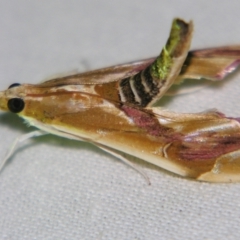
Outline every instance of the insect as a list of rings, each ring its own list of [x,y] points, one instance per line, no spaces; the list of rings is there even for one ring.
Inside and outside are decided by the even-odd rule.
[[[13,84],[7,90],[0,92],[0,109],[16,113],[30,125],[39,129],[17,138],[5,159],[2,163],[1,168],[13,152],[17,144],[29,138],[49,133],[76,140],[87,141],[112,154],[130,164],[124,153],[137,157],[179,175],[203,181],[216,182],[233,182],[240,181],[240,119],[227,117],[222,113],[214,110],[198,113],[177,113],[164,110],[158,107],[153,107],[154,103],[160,99],[172,85],[178,83],[187,78],[200,79],[220,80],[236,69],[239,64],[240,54],[240,46],[225,47],[194,51],[189,51],[192,36],[193,26],[192,22],[187,23],[180,19],[174,19],[172,25],[169,37],[166,44],[158,57],[83,73],[53,79],[36,85],[26,84]]]

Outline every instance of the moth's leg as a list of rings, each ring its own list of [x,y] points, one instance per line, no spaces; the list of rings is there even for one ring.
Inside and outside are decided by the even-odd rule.
[[[150,185],[151,185],[150,179],[149,178],[144,171],[139,168],[131,162],[124,156],[119,152],[117,151],[102,145],[97,143],[92,143],[104,151],[108,153],[109,153],[117,158],[126,164],[131,167],[142,175],[145,179],[149,186]]]
[[[12,145],[8,151],[4,159],[0,163],[0,171],[1,171],[9,158],[14,154],[15,150],[19,144],[23,142],[28,139],[35,137],[41,136],[47,134],[49,134],[45,132],[40,130],[36,130],[36,131],[31,132],[20,136],[15,139]]]

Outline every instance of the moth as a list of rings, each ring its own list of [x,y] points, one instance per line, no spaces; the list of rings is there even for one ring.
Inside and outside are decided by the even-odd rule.
[[[193,51],[189,51],[193,29],[193,23],[184,21],[180,19],[174,19],[172,25],[169,37],[159,56],[143,60],[73,75],[53,79],[36,85],[28,84],[12,84],[7,90],[0,92],[0,109],[18,114],[30,125],[39,129],[17,138],[6,157],[2,162],[1,169],[13,152],[17,144],[29,138],[39,136],[48,133],[76,140],[87,141],[131,165],[124,153],[137,157],[179,175],[197,180],[213,182],[235,182],[240,181],[240,118],[231,118],[216,110],[197,113],[176,113],[153,106],[167,91],[172,85],[181,83],[185,79],[206,79],[217,81],[222,79],[238,67],[240,60],[240,46],[233,46]]]

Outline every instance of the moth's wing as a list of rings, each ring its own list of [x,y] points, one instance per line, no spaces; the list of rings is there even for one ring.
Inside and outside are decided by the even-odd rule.
[[[160,122],[162,127],[164,127],[166,132],[161,135],[164,136],[165,146],[163,152],[164,158],[173,164],[168,170],[180,174],[180,175],[194,178],[198,180],[213,182],[235,182],[240,181],[240,118],[230,118],[215,110],[208,111],[200,113],[190,114],[175,113],[154,108],[153,111]],[[163,163],[159,161],[159,167]]]
[[[75,74],[73,75],[55,78],[44,82],[40,84],[39,85],[39,86],[44,87],[52,87],[68,85],[74,85],[101,84],[115,82],[122,79],[133,76],[144,69],[153,62],[156,58],[148,58],[150,59],[139,60],[141,61],[136,61],[124,64],[112,66],[110,67],[99,69],[87,72]]]
[[[189,52],[179,75],[175,81],[175,84],[179,84],[185,79],[197,79],[195,80],[206,79],[212,80],[214,81],[221,80],[229,74],[236,70],[240,63],[240,46],[229,46],[227,47],[223,47],[192,51]],[[74,74],[73,75],[55,78],[44,82],[40,84],[43,87],[62,86],[70,84],[74,85],[87,84],[100,84],[119,81],[120,80],[134,75],[143,70],[155,61],[157,57],[152,57],[154,58],[150,58],[138,61],[131,62],[126,64],[122,64],[100,69],[82,73]]]
[[[55,134],[68,138],[85,140],[95,144],[104,150],[123,160],[126,160],[122,154],[117,154],[118,151],[137,157],[162,168],[182,176],[204,181],[215,182],[235,182],[240,181],[240,119],[234,119],[226,117],[222,114],[216,111],[192,114],[175,113],[162,110],[158,108],[143,108],[131,107],[127,105],[115,106],[106,101],[102,101],[96,96],[90,96],[94,99],[85,103],[85,107],[78,108],[77,100],[82,107],[81,100],[78,99],[76,93],[74,93],[74,98],[65,103],[67,110],[55,107],[62,101],[51,101],[50,96],[45,99],[52,106],[50,110],[54,109],[54,116],[44,121],[52,123],[50,124],[39,122],[36,124],[34,119],[30,124],[38,127]],[[66,98],[61,94],[58,96],[66,101]],[[100,102],[95,105],[94,102]],[[30,120],[29,116],[26,120]]]
[[[238,46],[232,46],[213,48],[206,49],[202,50],[192,51],[189,52],[185,62],[183,65],[181,72],[179,76],[174,83],[179,83],[185,79],[196,79],[198,80],[203,79],[207,79],[215,81],[221,80],[229,74],[233,72],[240,64],[240,45]]]

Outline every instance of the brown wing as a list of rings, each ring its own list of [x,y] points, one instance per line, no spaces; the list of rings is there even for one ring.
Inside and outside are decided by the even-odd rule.
[[[58,78],[52,79],[44,82],[39,85],[39,86],[44,87],[52,87],[68,85],[72,85],[95,84],[101,84],[113,82],[132,76],[144,69],[153,62],[156,58],[148,58],[150,59],[146,59],[125,64],[118,65],[86,72]]]
[[[236,69],[240,63],[240,46],[229,46],[227,47],[222,47],[206,49],[202,50],[190,51],[188,54],[186,61],[185,61],[180,74],[175,83],[179,83],[184,79],[202,79],[202,78],[211,80],[215,81],[217,80],[221,80]],[[100,84],[118,81],[124,78],[133,76],[148,66],[153,63],[156,57],[146,59],[109,67],[95,70],[87,72],[53,79],[45,82],[40,85],[43,87],[49,87],[58,85],[58,86],[71,84],[75,85],[88,84]]]
[[[175,83],[179,83],[184,79],[203,79],[201,78],[212,80],[214,81],[221,80],[229,74],[233,72],[239,66],[240,62],[240,46],[229,46],[227,47],[222,47],[206,49],[204,50],[190,51],[186,60],[183,66],[180,74]]]

